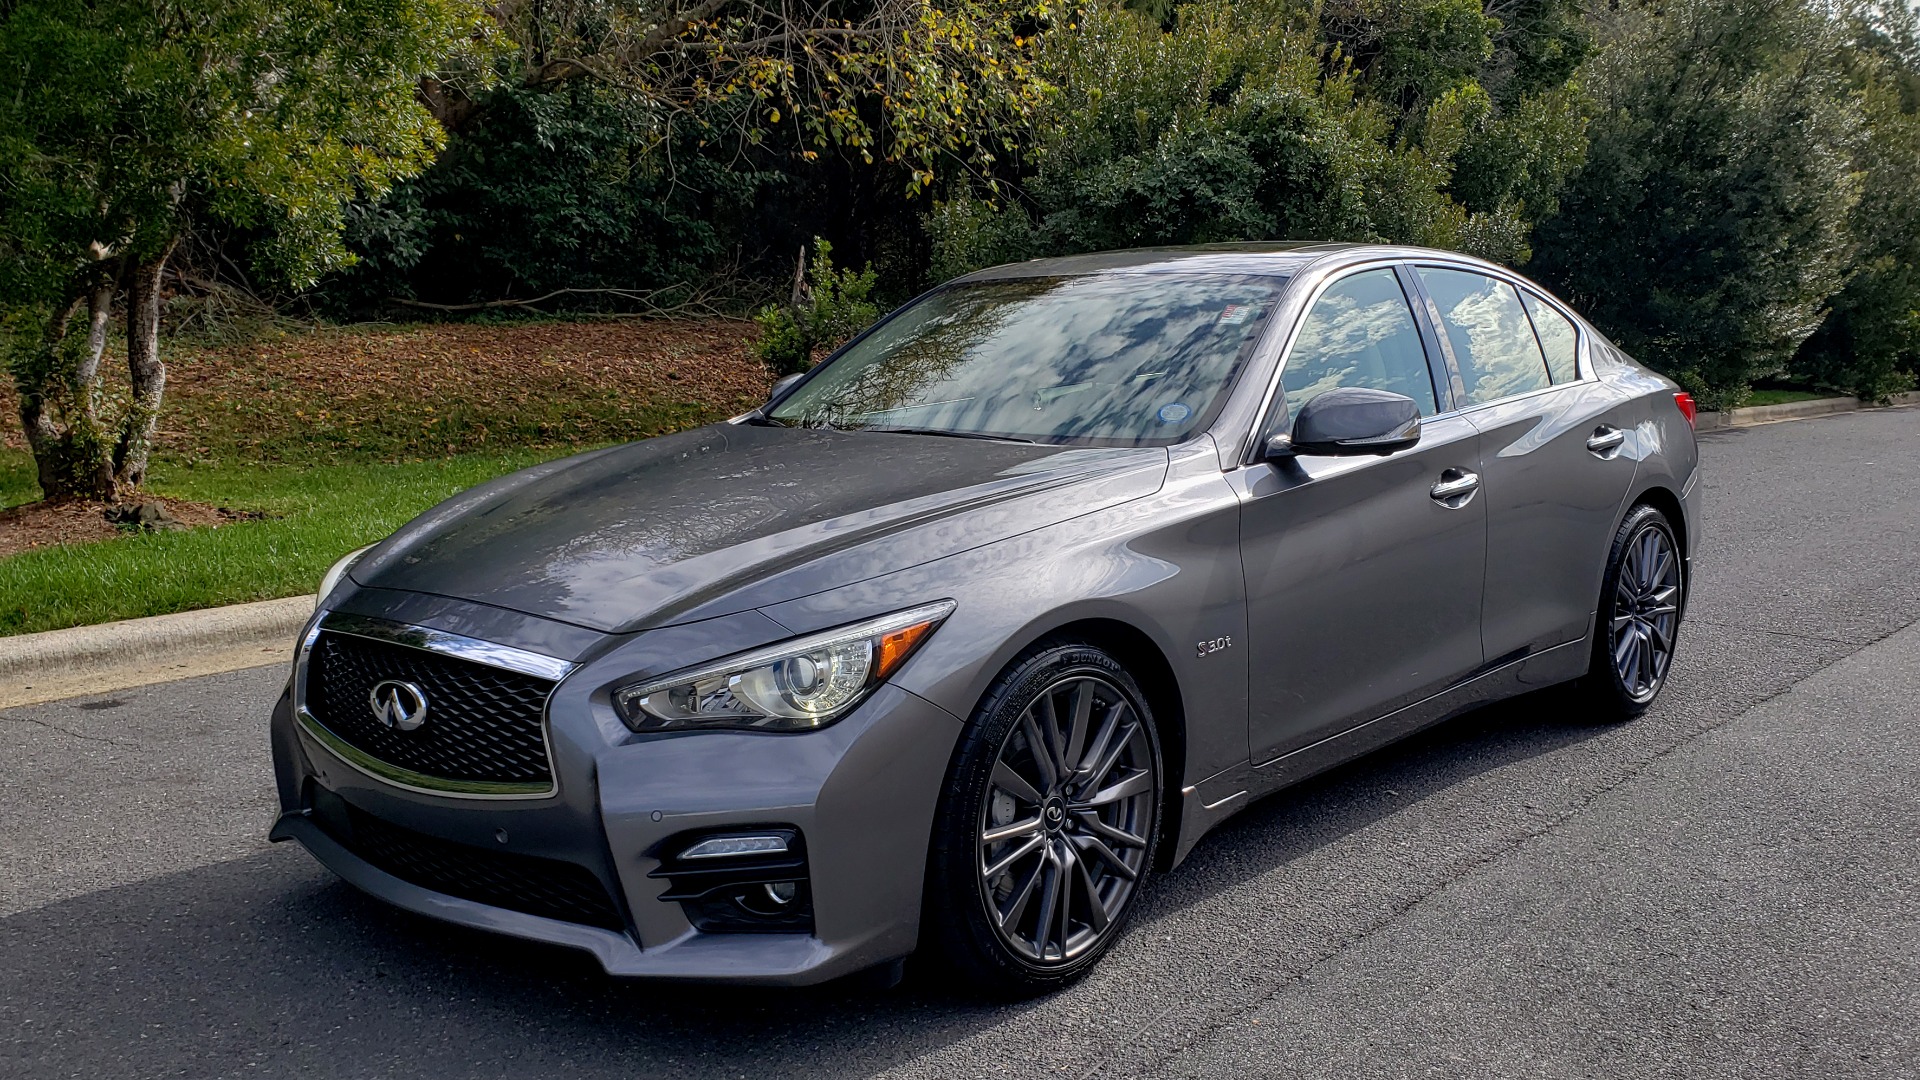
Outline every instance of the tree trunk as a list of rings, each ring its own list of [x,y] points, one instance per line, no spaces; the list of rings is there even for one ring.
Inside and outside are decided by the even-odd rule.
[[[159,354],[159,330],[161,277],[175,243],[169,243],[157,256],[135,267],[129,291],[128,314],[128,359],[131,396],[112,458],[115,488],[134,488],[143,483],[165,387],[166,371]]]
[[[100,278],[88,295],[89,329],[86,352],[82,358],[74,378],[74,391],[85,394],[82,405],[85,414],[90,420],[97,417],[95,389],[99,366],[106,347],[113,300],[118,287],[118,279]]]
[[[77,289],[65,306],[51,316],[34,354],[14,361],[14,377],[23,429],[32,453],[43,498],[48,500],[112,498],[113,474],[105,433],[100,429],[94,401],[96,368],[105,344],[105,322],[115,291],[110,279],[82,293]],[[89,336],[79,351],[69,337],[73,321],[83,302],[89,305]]]
[[[36,355],[31,360],[15,361],[14,377],[18,396],[18,409],[24,433],[36,464],[37,478],[45,498],[71,497],[72,493],[65,490],[62,446],[63,438],[48,397],[59,392],[60,377],[57,369],[70,324],[81,302],[77,296],[49,319]]]
[[[76,458],[75,466],[84,472],[83,481],[90,494],[98,498],[113,498],[116,490],[113,464],[105,449],[106,440],[98,415],[98,370],[107,344],[108,328],[118,283],[117,277],[99,280],[89,295],[89,329],[86,347],[72,381],[69,424],[70,438],[85,439],[85,453]]]

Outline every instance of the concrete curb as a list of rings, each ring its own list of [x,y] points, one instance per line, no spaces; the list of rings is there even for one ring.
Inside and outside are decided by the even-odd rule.
[[[1864,404],[1854,397],[1833,397],[1786,403],[1777,405],[1742,408],[1723,412],[1703,411],[1696,417],[1696,429],[1703,432],[1855,411],[1864,408],[1884,407]],[[1920,404],[1920,392],[1910,392],[1893,396],[1891,406]]]
[[[313,610],[313,597],[303,596],[0,638],[0,707],[11,707],[290,660],[297,634]]]

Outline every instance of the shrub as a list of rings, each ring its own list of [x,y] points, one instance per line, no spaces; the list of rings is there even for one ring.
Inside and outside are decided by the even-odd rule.
[[[1077,32],[1048,39],[1045,69],[1059,91],[1030,135],[1029,173],[987,197],[973,189],[954,190],[924,218],[937,277],[1017,258],[1119,247],[1252,240],[1314,239],[1399,242],[1465,250],[1509,263],[1525,261],[1532,219],[1553,208],[1553,192],[1580,161],[1585,114],[1578,93],[1564,88],[1519,96],[1515,109],[1498,105],[1473,79],[1474,70],[1498,55],[1492,36],[1501,24],[1480,15],[1478,3],[1438,0],[1411,7],[1358,0],[1320,11],[1273,1],[1234,4],[1208,0],[1179,7],[1173,29],[1122,6],[1088,7]],[[1455,157],[1464,153],[1470,169],[1459,171]]]
[[[1846,223],[1859,189],[1851,164],[1859,124],[1837,72],[1835,27],[1825,14],[1797,0],[1679,0],[1657,10],[1622,8],[1601,52],[1583,77],[1597,104],[1586,162],[1560,197],[1560,214],[1539,226],[1536,271],[1629,351],[1679,380],[1709,408],[1737,407],[1754,380],[1783,372],[1798,346],[1821,323],[1824,302],[1842,285],[1852,252]]]
[[[399,185],[386,198],[353,206],[347,236],[359,264],[327,283],[322,300],[340,314],[376,310],[390,297],[456,303],[533,297],[559,289],[647,289],[710,279],[739,238],[739,224],[774,177],[702,148],[692,136],[661,146],[656,111],[629,96],[582,80],[556,89],[501,88],[486,97],[485,106],[425,174]]]
[[[755,347],[756,354],[778,377],[806,371],[812,364],[817,351],[836,347],[879,318],[879,307],[868,298],[878,280],[870,265],[858,272],[833,268],[830,243],[816,238],[810,267],[803,248],[793,298],[786,304],[763,307],[754,317],[762,333]]]
[[[1802,345],[1789,370],[1796,380],[1878,401],[1912,388],[1920,371],[1920,187],[1914,179],[1920,168],[1920,63],[1920,13],[1891,5],[1854,25],[1855,38],[1849,61],[1866,130],[1853,164],[1863,192],[1848,225],[1858,249],[1851,278],[1833,299],[1822,327]]]

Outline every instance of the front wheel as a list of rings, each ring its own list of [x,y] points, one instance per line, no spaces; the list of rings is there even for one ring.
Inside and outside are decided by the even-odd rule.
[[[1664,687],[1673,658],[1684,595],[1685,566],[1672,526],[1664,514],[1650,505],[1639,505],[1622,522],[1612,544],[1599,607],[1589,671],[1577,688],[1597,720],[1622,722],[1643,714]]]
[[[1163,772],[1157,733],[1144,697],[1125,668],[1103,651],[1084,644],[1054,644],[1037,649],[1011,665],[988,692],[968,725],[941,801],[929,867],[928,936],[958,973],[985,990],[1017,997],[1050,991],[1082,976],[1116,939],[1150,865],[1157,838]]]

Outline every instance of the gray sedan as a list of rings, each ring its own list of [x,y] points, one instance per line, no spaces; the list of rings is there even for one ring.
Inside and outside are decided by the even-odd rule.
[[[1033,262],[970,274],[916,299],[734,421],[547,463],[461,493],[330,572],[271,728],[281,812],[272,838],[297,840],[350,883],[403,908],[474,927],[585,949],[617,976],[798,985],[866,971],[889,980],[916,951],[992,993],[1035,993],[1073,981],[1111,947],[1150,874],[1173,871],[1205,832],[1265,794],[1490,700],[1566,683],[1557,703],[1617,722],[1644,712],[1668,677],[1696,537],[1693,402],[1524,277],[1457,254],[1377,246],[1269,245],[1114,253]]]

